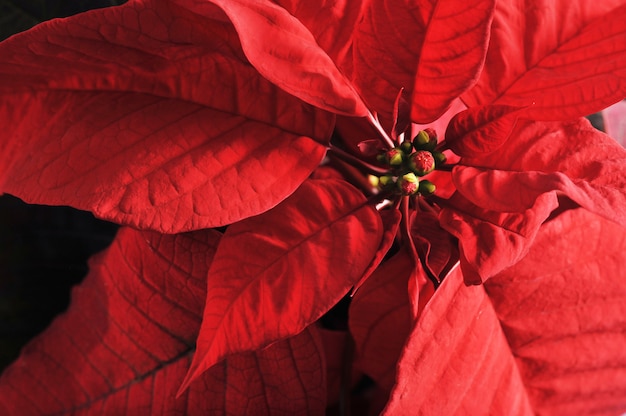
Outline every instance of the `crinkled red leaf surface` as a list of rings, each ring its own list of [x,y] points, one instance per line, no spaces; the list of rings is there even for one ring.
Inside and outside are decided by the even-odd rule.
[[[513,131],[520,109],[509,106],[495,105],[491,106],[487,105],[468,108],[454,116],[449,123],[445,132],[445,145],[460,157],[470,157],[492,152],[505,143]]]
[[[406,414],[428,415],[433,414],[484,414],[531,415],[532,411],[513,355],[507,343],[492,305],[482,286],[465,286],[461,275],[458,268],[446,278],[424,310],[420,319],[413,328],[398,365],[397,382],[384,413],[389,415]]]
[[[555,415],[572,414],[620,414],[626,411],[626,354],[623,346],[626,340],[626,282],[621,278],[626,254],[626,231],[612,223],[578,208],[566,212],[543,226],[528,255],[515,266],[494,277],[483,286],[464,286],[458,273],[448,276],[425,309],[410,338],[399,365],[398,383],[387,409],[387,414],[529,414]]]
[[[209,273],[207,298],[202,326],[198,339],[195,357],[184,387],[208,368],[232,353],[259,349],[279,339],[294,335],[319,318],[340,300],[361,277],[379,247],[382,236],[382,226],[379,214],[358,190],[343,180],[308,180],[290,197],[271,211],[231,225],[224,234]]]
[[[202,17],[194,13],[192,1],[168,2],[145,1],[83,14],[64,20],[48,22],[0,45],[0,74],[11,81],[0,85],[3,98],[0,108],[4,119],[0,142],[2,170],[0,189],[33,203],[71,205],[110,220],[169,233],[226,224],[268,210],[294,191],[322,159],[332,128],[333,116],[308,105],[265,80],[246,60],[235,31],[218,8],[204,3]]]
[[[210,230],[172,236],[122,229],[110,249],[92,259],[90,273],[84,282],[74,290],[71,308],[25,348],[20,358],[0,377],[0,412],[5,415],[68,414],[214,414],[274,414],[278,412],[324,411],[326,387],[323,347],[316,328],[307,329],[299,335],[274,344],[265,350],[232,356],[207,372],[180,398],[174,397],[187,371],[200,325],[206,290],[206,275],[221,235]]]
[[[608,218],[626,225],[626,150],[608,136],[592,127],[585,118],[570,122],[540,123],[531,122],[521,123],[512,140],[498,150],[482,157],[462,159],[462,165],[468,165],[454,170],[452,175],[458,190],[475,204],[484,208],[499,211],[520,211],[528,208],[542,194],[561,192],[582,206]],[[509,191],[517,188],[515,194]]]
[[[584,116],[600,110],[626,97],[626,5],[620,0],[609,0],[605,1],[583,0],[572,2],[568,0],[516,0],[498,2],[485,67],[476,86],[462,97],[469,106],[493,103],[522,107],[530,106],[525,112],[531,118],[541,120],[560,120]]]
[[[423,123],[431,122],[444,113],[454,99],[474,84],[483,65],[495,4],[493,0],[447,1],[429,0],[387,0],[370,2],[354,39],[354,80],[370,106],[383,115],[389,116],[393,109],[393,101],[401,88],[405,88],[411,98],[411,113],[413,121]]]
[[[568,211],[544,225],[528,255],[523,261],[487,282],[485,286],[517,363],[530,401],[537,414],[553,415],[572,414],[623,414],[626,410],[626,351],[623,347],[626,342],[626,282],[623,278],[623,266],[626,259],[626,233],[622,227],[584,210],[579,209]]]
[[[576,121],[547,123],[521,122],[505,145],[491,153],[461,159],[461,165],[454,169],[452,176],[458,192],[449,202],[451,206],[441,212],[442,226],[459,239],[465,278],[469,284],[483,281],[513,264],[526,253],[539,227],[559,205],[559,196],[565,195],[581,206],[622,224],[626,224],[626,190],[623,171],[626,151],[612,139],[595,129],[584,118]]]

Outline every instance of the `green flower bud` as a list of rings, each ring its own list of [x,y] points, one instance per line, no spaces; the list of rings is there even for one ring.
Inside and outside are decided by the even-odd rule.
[[[393,148],[386,152],[386,155],[387,163],[391,166],[397,167],[402,165],[404,158],[404,152],[399,148]]]
[[[445,164],[447,160],[447,158],[444,153],[438,152],[432,152],[433,157],[435,162],[435,166],[437,167],[441,166]]]
[[[416,149],[423,150],[433,151],[436,147],[438,142],[437,135],[434,129],[429,128],[419,132],[413,141],[414,146]]]
[[[408,155],[409,154],[411,154],[413,147],[412,143],[409,141],[405,141],[401,143],[400,147],[403,152]]]
[[[431,195],[435,192],[436,188],[436,186],[431,182],[427,180],[421,180],[419,184],[419,193],[425,196]]]
[[[378,178],[378,185],[379,189],[384,190],[388,190],[392,188],[395,184],[395,181],[393,176],[389,175],[384,175]]]

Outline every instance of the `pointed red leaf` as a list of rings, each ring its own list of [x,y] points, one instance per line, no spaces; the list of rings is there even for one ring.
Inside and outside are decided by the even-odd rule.
[[[426,0],[387,0],[370,2],[355,38],[355,82],[372,108],[388,118],[392,112],[394,99],[402,87],[412,96],[411,114],[413,121],[423,123],[431,122],[444,113],[453,100],[474,84],[483,65],[495,3],[493,0],[450,1]]]
[[[355,188],[345,182],[336,180],[311,180],[304,183],[292,196],[272,210],[232,225],[226,231],[209,274],[207,299],[202,326],[193,363],[183,389],[209,367],[232,353],[259,349],[279,339],[296,334],[316,320],[338,302],[362,275],[378,248],[382,237],[382,226],[379,214]]]
[[[148,0],[100,10],[45,24],[0,44],[0,76],[12,81],[0,84],[3,127],[0,137],[0,189],[34,203],[71,205],[110,220],[168,233],[227,224],[269,209],[291,194],[320,162],[332,130],[333,116],[306,104],[265,80],[246,60],[233,27],[224,22],[220,9],[203,3],[201,17],[181,4]]]
[[[465,286],[461,275],[458,268],[442,282],[413,329],[398,365],[397,382],[383,415],[407,414],[528,415],[533,414],[519,371],[492,305],[482,286]]]
[[[596,414],[617,415],[626,413],[626,330],[626,281],[623,277],[626,260],[626,233],[623,228],[581,209],[567,211],[543,226],[528,255],[523,261],[487,282],[485,286],[513,353],[531,403],[537,415],[583,415]]]
[[[515,0],[498,3],[485,68],[476,87],[463,96],[464,100],[469,106],[492,103],[522,107],[531,106],[525,111],[530,118],[542,120],[561,120],[583,116],[600,110],[624,98],[626,93],[626,5],[620,0],[595,1],[587,0],[572,2],[568,0]]]
[[[507,141],[515,125],[520,109],[509,106],[495,105],[493,106],[484,106],[472,107],[459,113],[453,117],[445,132],[445,140],[446,146],[459,156],[466,156],[470,157],[491,152],[497,149]]]
[[[340,114],[352,116],[367,116],[368,110],[350,83],[341,73],[326,52],[318,45],[314,36],[301,22],[284,9],[267,0],[209,0],[224,11],[235,27],[247,58],[263,76],[289,93],[316,107]],[[202,14],[207,3],[194,1],[194,12]],[[190,1],[178,0],[185,3]]]

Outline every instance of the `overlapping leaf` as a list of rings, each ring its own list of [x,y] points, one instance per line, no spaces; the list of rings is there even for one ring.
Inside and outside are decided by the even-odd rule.
[[[312,32],[317,42],[328,54],[343,72],[349,71],[351,67],[351,49],[355,26],[361,20],[363,12],[367,5],[367,1],[337,0],[310,0],[306,1],[296,0],[273,0],[293,15]]]
[[[174,398],[187,371],[200,323],[206,292],[206,275],[221,234],[211,230],[169,237],[122,228],[112,247],[91,261],[91,273],[74,292],[72,304],[68,312],[57,319],[51,327],[27,346],[18,360],[0,377],[0,412],[4,415],[75,414],[169,414],[177,412],[193,415],[220,413],[233,414],[274,414],[278,411],[293,413],[324,410],[326,390],[323,349],[319,335],[312,327],[297,336],[277,343],[262,351],[236,355],[207,372],[182,397]]]
[[[177,388],[175,378],[181,382],[200,323],[204,292],[204,279],[220,237],[219,232],[203,231],[184,236],[168,237],[122,228],[110,249],[90,260],[91,271],[83,283],[74,290],[70,310],[53,322],[49,329],[25,348],[20,358],[0,377],[0,413],[10,415],[68,413],[104,409],[120,411],[161,406],[171,409],[184,408],[184,402],[174,403],[173,398]],[[199,390],[189,394],[197,398]]]
[[[193,13],[194,1],[169,2],[145,1],[79,15],[66,20],[49,22],[29,32],[14,37],[0,46],[0,76],[12,81],[0,84],[3,99],[0,106],[5,126],[0,137],[1,189],[31,202],[73,205],[114,221],[169,232],[221,225],[267,210],[292,193],[321,160],[332,128],[333,117],[300,101],[264,79],[246,60],[235,31],[217,7],[204,4],[202,17]]]
[[[626,233],[623,228],[581,209],[568,211],[545,225],[540,232],[534,245],[523,261],[487,282],[485,286],[516,361],[530,401],[536,413],[546,415],[581,414],[622,415],[626,410],[626,351],[623,347],[626,342],[626,281],[623,273],[626,260]]]
[[[446,130],[445,136],[446,146],[456,154],[462,157],[470,157],[493,152],[508,140],[517,120],[520,109],[509,106],[495,105],[493,106],[482,106],[472,107],[459,113],[452,118]]]
[[[289,198],[272,210],[230,226],[223,237],[209,274],[207,300],[195,357],[184,387],[208,368],[232,353],[259,349],[275,341],[298,333],[320,317],[339,301],[360,278],[380,245],[382,230],[380,217],[374,207],[366,201],[362,194],[346,182],[328,179],[307,181]]]
[[[411,95],[411,116],[413,121],[423,123],[431,122],[444,113],[453,100],[474,84],[484,61],[495,2],[491,0],[453,1],[423,0],[387,0],[370,2],[354,40],[355,49],[354,72],[355,82],[370,105],[381,114],[389,116],[393,109],[393,101],[402,87]]]
[[[452,209],[444,209],[441,217],[443,226],[460,240],[466,281],[475,283],[485,279],[513,264],[525,254],[538,228],[559,205],[559,196],[564,195],[581,206],[622,224],[626,224],[626,191],[623,172],[626,151],[607,136],[591,127],[585,119],[563,123],[521,123],[505,146],[483,156],[463,158],[459,167],[455,168],[452,175],[459,194],[450,200]]]
[[[349,318],[350,332],[355,341],[356,347],[356,366],[377,382],[379,386],[388,391],[393,387],[395,377],[396,365],[411,328],[411,310],[407,290],[413,264],[407,252],[401,251],[379,267],[354,296],[350,308]]]
[[[584,116],[600,110],[626,96],[626,5],[620,0],[597,1],[591,0],[581,0],[574,2],[566,0],[517,0],[513,1],[498,2],[485,68],[476,87],[462,97],[469,106],[493,103],[522,107],[531,106],[525,111],[529,117],[540,120],[560,120]]]
[[[427,415],[434,414],[484,414],[533,415],[520,373],[492,305],[482,286],[465,286],[461,275],[457,269],[444,280],[426,307],[419,321],[415,324],[398,365],[396,384],[384,413],[388,415],[407,414]]]
[[[286,91],[319,108],[350,116],[364,116],[368,114],[368,110],[350,83],[342,74],[324,50],[320,48],[311,32],[297,19],[282,8],[267,0],[250,1],[242,0],[209,0],[224,11],[237,30],[244,51],[248,59],[263,76]],[[200,1],[192,1],[195,13],[203,13],[206,2]],[[189,0],[180,0],[188,4]]]

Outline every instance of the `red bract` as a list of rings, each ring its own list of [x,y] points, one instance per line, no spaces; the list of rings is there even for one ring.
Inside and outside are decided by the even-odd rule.
[[[0,74],[11,81],[1,83],[0,190],[39,204],[66,204],[141,230],[123,228],[112,247],[92,261],[92,272],[76,292],[70,310],[24,350],[21,358],[0,377],[0,410],[9,414],[89,413],[170,414],[320,414],[352,402],[356,410],[393,414],[611,414],[625,411],[624,290],[620,281],[626,238],[625,149],[578,118],[626,97],[626,7],[619,1],[527,2],[386,0],[357,2],[238,0],[143,0],[43,24],[0,45]],[[417,123],[433,123],[422,134]]]

